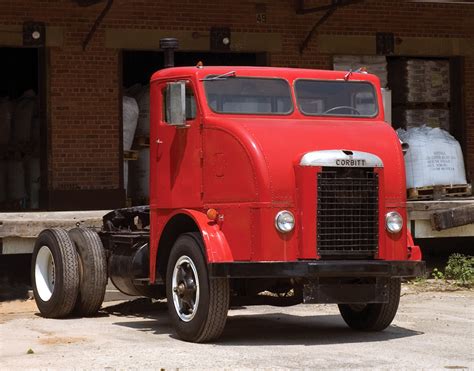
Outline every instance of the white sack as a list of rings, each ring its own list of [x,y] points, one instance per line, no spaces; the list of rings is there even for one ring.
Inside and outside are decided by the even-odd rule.
[[[10,102],[8,97],[0,97],[0,145],[5,145],[9,143],[10,137],[11,128],[12,112],[11,102]]]
[[[13,118],[12,137],[16,143],[28,143],[31,138],[31,130],[33,119],[36,109],[36,96],[33,90],[29,90],[22,95],[17,102],[14,111]]]
[[[31,131],[31,138],[30,140],[34,147],[39,147],[40,139],[41,120],[37,117],[35,117],[32,122]]]
[[[28,170],[27,178],[28,190],[30,202],[30,209],[39,209],[39,203],[40,181],[41,181],[40,176],[40,158],[30,158],[26,161],[26,165]]]
[[[149,194],[150,154],[150,148],[145,148],[140,150],[138,160],[136,161],[131,161],[130,166],[134,167],[133,171],[133,175],[131,179],[133,183],[132,187],[133,193],[133,199],[137,200],[142,201],[149,198]]]
[[[26,198],[25,175],[23,161],[19,160],[9,160],[7,166],[8,178],[7,189],[8,199],[12,201],[22,200],[22,199]]]
[[[463,157],[460,145],[449,133],[441,129],[424,126],[411,128],[406,131],[402,129],[396,130],[401,140],[409,144],[409,149],[405,156],[406,176],[407,188],[413,188],[438,185],[466,184],[466,180]]]
[[[150,90],[149,85],[144,87],[142,91],[137,96],[137,101],[139,109],[139,115],[137,127],[136,131],[136,135],[145,136],[149,136],[150,130]]]
[[[129,181],[129,161],[123,161],[123,174],[124,186],[126,197],[129,197],[128,189]]]
[[[130,97],[124,96],[123,99],[123,150],[128,151],[131,149],[136,130],[139,112],[139,108],[137,103],[135,99]]]
[[[135,98],[137,100],[140,98],[143,92],[143,85],[142,85],[138,83],[136,84],[135,84],[126,89],[124,88],[125,95],[128,96]]]
[[[7,199],[7,162],[4,160],[0,160],[0,203],[4,203]]]

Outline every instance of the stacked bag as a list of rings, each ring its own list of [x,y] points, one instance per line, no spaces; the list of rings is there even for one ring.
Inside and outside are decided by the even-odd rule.
[[[445,109],[407,109],[402,112],[402,119],[405,127],[409,128],[414,127],[419,127],[425,125],[434,128],[440,128],[449,132],[450,126],[450,119],[449,110]]]
[[[0,97],[0,204],[14,204],[13,208],[39,208],[40,164],[39,156],[40,122],[38,118],[37,99],[34,90],[27,90],[17,101],[12,101],[7,97]]]
[[[149,85],[144,85],[136,84],[125,90],[125,95],[123,98],[123,110],[124,150],[127,151],[131,149],[133,142],[135,136],[149,137],[150,133],[150,89]],[[150,148],[143,148],[139,150],[138,161],[132,161],[129,166],[129,161],[124,161],[124,184],[128,196],[141,203],[148,202],[149,196],[149,184]],[[129,179],[131,180],[129,188]]]
[[[450,98],[449,67],[449,61],[445,60],[435,60],[411,59],[406,61],[406,74],[407,102],[449,102]]]
[[[455,185],[466,184],[466,178],[462,151],[459,142],[446,131],[439,128],[433,128],[425,126],[409,128],[408,130],[398,129],[397,133],[401,141],[409,144],[409,148],[405,156],[406,178],[406,184],[408,189],[421,187],[443,185]]]

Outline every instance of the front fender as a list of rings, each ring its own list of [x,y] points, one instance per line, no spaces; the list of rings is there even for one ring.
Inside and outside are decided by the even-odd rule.
[[[188,209],[183,209],[176,212],[176,214],[184,214],[192,218],[200,230],[206,251],[206,254],[208,263],[227,262],[232,262],[234,261],[232,253],[225,236],[217,223],[208,219],[207,215],[199,211]]]
[[[416,245],[415,244],[411,234],[410,231],[407,231],[407,238],[408,258],[410,260],[417,261],[421,261],[422,259],[422,255],[420,247]]]

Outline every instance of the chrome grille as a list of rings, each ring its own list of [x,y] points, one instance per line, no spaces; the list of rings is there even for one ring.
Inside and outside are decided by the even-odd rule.
[[[324,167],[317,177],[317,247],[319,255],[323,258],[361,258],[374,257],[378,248],[378,175],[372,168],[346,168]]]

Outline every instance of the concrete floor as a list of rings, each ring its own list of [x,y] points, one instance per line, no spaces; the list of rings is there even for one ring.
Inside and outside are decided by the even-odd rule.
[[[405,286],[398,314],[392,326],[380,333],[356,333],[346,327],[335,306],[321,305],[302,305],[286,308],[266,307],[250,307],[246,309],[230,310],[227,325],[221,339],[213,344],[191,344],[180,341],[175,336],[169,322],[165,303],[158,302],[152,303],[146,299],[137,299],[130,301],[116,301],[123,298],[113,291],[108,292],[104,308],[98,317],[60,320],[45,319],[38,315],[34,301],[0,302],[0,368],[8,369],[31,368],[198,368],[202,369],[233,368],[343,368],[413,369],[474,368],[474,291],[438,292],[421,292]],[[30,348],[35,353],[26,354]]]

